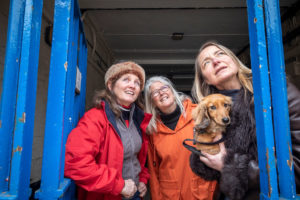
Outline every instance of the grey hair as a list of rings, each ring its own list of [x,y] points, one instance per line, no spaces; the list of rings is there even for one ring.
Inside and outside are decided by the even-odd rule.
[[[147,80],[147,81],[145,85],[144,93],[145,97],[145,111],[148,113],[152,114],[152,117],[147,128],[147,134],[151,134],[157,131],[157,124],[158,120],[157,118],[158,114],[158,110],[153,103],[151,96],[151,93],[150,88],[153,83],[158,82],[159,82],[165,85],[169,86],[175,98],[176,103],[179,107],[184,117],[186,117],[186,115],[183,104],[182,102],[186,99],[190,97],[180,92],[177,92],[172,83],[168,78],[161,76],[154,76]]]

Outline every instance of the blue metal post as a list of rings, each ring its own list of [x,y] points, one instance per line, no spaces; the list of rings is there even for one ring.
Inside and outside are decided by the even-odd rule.
[[[17,102],[15,118],[14,122],[15,122],[13,141],[13,148],[11,162],[9,184],[9,191],[1,192],[0,199],[28,199],[31,191],[29,190],[32,148],[34,120],[35,105],[37,81],[37,74],[39,54],[40,38],[41,20],[43,1],[37,0],[26,0],[25,7],[25,11],[23,28],[23,32],[19,33],[22,37],[22,42],[18,48],[21,48],[20,67],[18,75],[18,81],[17,98],[15,95]],[[14,108],[8,112],[14,113]],[[9,167],[10,160],[6,163]],[[9,147],[10,151],[11,147]]]
[[[80,94],[76,96],[75,97],[75,105],[78,109],[75,114],[74,119],[75,119],[74,123],[77,124],[78,120],[82,117],[85,111],[85,104],[86,90],[86,86],[87,66],[87,49],[85,36],[84,32],[83,23],[81,20],[79,4],[77,2],[75,9],[79,15],[80,22],[79,25],[80,31],[79,40],[78,59],[79,66],[78,66],[82,76]]]
[[[87,53],[88,55],[87,48],[85,38],[83,34],[83,36],[84,40],[81,41],[84,42],[82,46],[82,70],[81,68],[82,76],[82,83],[83,87],[82,88],[82,92],[80,100],[80,106],[81,104],[80,111],[80,117],[82,117],[84,113],[85,109],[86,95],[86,90],[87,68]]]
[[[75,90],[76,70],[77,60],[79,56],[86,60],[86,54],[82,57],[81,52],[78,56],[78,46],[85,48],[82,54],[86,52],[86,48],[82,22],[80,20],[80,12],[77,0],[55,0],[54,26],[53,33],[49,82],[48,89],[48,97],[45,132],[41,186],[40,190],[36,193],[35,197],[41,199],[74,199],[74,184],[68,179],[64,178],[64,164],[65,144],[69,133],[76,124],[77,120],[74,116],[75,110],[74,106],[84,107],[84,105],[79,105],[75,104]],[[85,60],[78,63],[79,67],[86,71]],[[85,89],[85,83],[81,85]],[[83,45],[80,44],[83,40]],[[82,75],[87,76],[86,73]]]
[[[278,191],[276,167],[274,140],[272,122],[272,115],[270,93],[268,70],[268,65],[264,23],[263,6],[262,0],[247,0],[249,36],[250,40],[251,63],[253,76],[254,98],[255,107],[256,129],[260,174],[261,199],[278,199]]]
[[[27,199],[30,195],[31,191],[29,191],[32,150],[35,106],[36,98],[37,79],[39,52],[41,25],[41,21],[43,1],[37,0],[26,0],[23,36],[20,68],[17,101],[17,106],[15,124],[15,128],[13,144],[13,149],[11,169],[10,193],[17,195],[17,199]]]
[[[292,154],[289,120],[288,106],[286,84],[285,67],[282,40],[281,24],[279,4],[278,0],[265,0],[265,16],[268,46],[269,65],[271,85],[274,126],[276,146],[276,150],[278,173],[280,193],[280,197],[288,199],[294,199],[296,196],[296,190]]]
[[[70,41],[71,22],[73,19],[73,0],[56,0],[55,3],[53,32],[51,56],[48,89],[48,94],[46,120],[44,142],[44,146],[42,168],[41,186],[39,191],[36,194],[36,198],[43,199],[58,199],[64,194],[65,190],[70,183],[60,179],[61,175],[62,158],[63,138],[63,129],[65,121],[64,120],[65,100],[67,73],[70,67],[68,58]]]
[[[79,42],[80,46],[78,50],[78,64],[79,70],[81,74],[81,84],[80,93],[75,96],[75,100],[74,104],[75,109],[76,109],[74,113],[74,124],[77,124],[78,121],[82,116],[84,114],[85,108],[83,105],[85,105],[85,98],[86,92],[85,94],[86,88],[82,86],[85,86],[86,84],[86,59],[87,61],[86,54],[86,49],[87,49],[84,42],[85,42],[84,34],[82,33],[80,33],[80,38]]]
[[[63,144],[65,144],[67,140],[68,133],[73,129],[75,125],[74,122],[74,110],[75,112],[74,106],[75,92],[76,76],[77,58],[78,40],[79,20],[78,16],[74,15],[73,21],[71,21],[72,25],[72,28],[70,32],[71,39],[70,37],[71,42],[69,46],[69,67],[67,75],[66,93],[65,102],[65,114],[64,118],[65,124],[64,122],[63,137]],[[62,148],[62,155],[61,177],[59,178],[63,179],[64,177],[64,162],[65,148]]]
[[[14,128],[14,124],[16,104],[16,100],[18,77],[20,61],[22,36],[25,6],[25,0],[10,0],[10,9],[8,23],[8,28],[6,49],[6,53],[4,69],[3,87],[2,91],[0,109],[0,192],[4,192],[8,190],[9,177],[10,163],[12,147],[12,141]]]

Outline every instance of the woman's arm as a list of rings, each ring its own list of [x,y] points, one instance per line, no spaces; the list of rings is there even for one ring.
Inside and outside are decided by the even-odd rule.
[[[124,181],[121,174],[115,168],[111,168],[105,164],[98,164],[95,159],[99,154],[100,145],[103,140],[106,129],[101,125],[100,120],[104,118],[99,111],[95,109],[87,112],[84,116],[80,121],[75,129],[71,132],[69,136],[66,144],[65,165],[65,176],[70,178],[74,180],[76,184],[88,191],[92,191],[102,193],[110,193],[114,195],[120,194],[124,186]]]

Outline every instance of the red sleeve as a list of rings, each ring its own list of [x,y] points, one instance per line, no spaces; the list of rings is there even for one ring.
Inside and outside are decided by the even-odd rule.
[[[103,193],[110,193],[114,195],[118,195],[122,190],[124,185],[124,181],[121,174],[115,169],[111,168],[104,164],[100,165],[96,163],[95,158],[99,153],[100,146],[101,142],[104,138],[103,136],[105,133],[106,126],[104,124],[105,122],[104,113],[97,109],[93,109],[88,111],[79,122],[76,128],[72,130],[69,136],[66,144],[65,165],[65,176],[70,178],[74,180],[76,184],[88,191]]]
[[[143,135],[143,144],[140,152],[139,153],[139,158],[141,169],[141,171],[139,175],[139,181],[144,183],[147,184],[148,180],[150,177],[148,170],[145,166],[147,154],[148,148],[148,138],[146,137],[149,137],[145,135],[144,137]]]
[[[146,132],[146,128],[152,116],[151,114],[145,113],[144,119],[143,120],[140,126],[142,133],[142,137],[143,143],[140,151],[138,157],[140,162],[141,170],[140,174],[139,175],[139,182],[143,182],[143,183],[147,184],[148,180],[150,177],[148,170],[145,166],[147,155],[149,139],[145,132]]]

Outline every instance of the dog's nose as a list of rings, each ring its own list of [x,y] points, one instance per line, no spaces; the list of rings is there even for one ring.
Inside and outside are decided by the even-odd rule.
[[[229,118],[228,117],[224,117],[223,119],[222,117],[222,120],[224,124],[228,124],[229,122]]]

